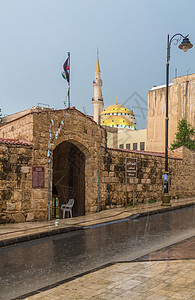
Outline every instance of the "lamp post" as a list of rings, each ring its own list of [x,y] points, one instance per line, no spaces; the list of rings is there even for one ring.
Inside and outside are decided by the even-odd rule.
[[[166,108],[165,127],[165,163],[164,182],[164,193],[162,199],[162,205],[165,206],[170,206],[169,186],[168,185],[168,119],[169,121],[168,114],[168,95],[169,75],[169,70],[170,52],[171,44],[174,40],[174,43],[176,46],[183,37],[183,39],[181,43],[178,47],[185,52],[189,49],[193,47],[188,38],[188,35],[184,36],[182,34],[178,33],[174,35],[173,35],[170,40],[168,33],[167,48],[167,54],[166,73]]]

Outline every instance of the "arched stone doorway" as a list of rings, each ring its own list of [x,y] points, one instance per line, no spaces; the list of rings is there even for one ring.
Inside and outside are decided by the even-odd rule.
[[[62,204],[67,203],[69,199],[74,198],[75,201],[73,209],[73,216],[80,216],[85,214],[85,162],[86,158],[85,155],[77,146],[70,142],[64,141],[55,148],[53,154],[53,170],[52,203],[52,218],[62,218],[62,213],[60,208]]]

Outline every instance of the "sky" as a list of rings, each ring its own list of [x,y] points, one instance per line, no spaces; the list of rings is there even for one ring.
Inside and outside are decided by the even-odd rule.
[[[70,67],[71,77],[71,106],[75,106],[78,110],[93,116],[93,104],[92,106],[94,72],[96,63],[97,47],[99,47],[100,68],[103,85],[102,89],[104,101],[104,108],[115,103],[117,96],[119,104],[124,104],[135,113],[137,129],[146,128],[147,114],[147,103],[148,91],[154,86],[165,84],[167,35],[172,36],[176,33],[189,34],[190,42],[195,43],[195,20],[194,16],[195,6],[195,0],[95,0],[0,0],[0,107],[4,116],[27,109],[42,103],[56,109],[63,108],[66,95],[67,84],[61,75],[62,66],[69,50],[71,57]],[[185,53],[172,43],[171,49],[170,72],[170,82],[172,82],[177,67],[177,76],[187,75],[195,72],[195,46]]]

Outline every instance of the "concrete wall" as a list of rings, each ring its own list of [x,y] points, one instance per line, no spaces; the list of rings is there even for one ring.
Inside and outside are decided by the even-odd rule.
[[[175,138],[175,134],[177,131],[178,121],[184,118],[193,126],[195,126],[195,74],[191,74],[191,75],[174,78],[173,84],[169,86],[169,147]],[[157,152],[165,152],[165,112],[166,94],[166,90],[165,86],[163,87],[154,87],[148,94],[148,106],[147,129],[147,150]]]
[[[136,130],[122,129],[115,128],[109,127],[105,127],[107,132],[107,146],[110,148],[120,148],[118,147],[122,144],[125,150],[127,148],[126,144],[130,144],[130,148],[132,151],[133,147],[133,143],[137,143],[137,150],[140,150],[140,142],[144,142],[145,143],[145,147],[144,151],[146,149],[147,131],[147,129]]]
[[[113,128],[108,126],[103,127],[106,129],[107,135],[107,146],[110,148],[118,148],[118,130],[117,128]]]
[[[120,145],[120,144],[124,145],[124,149],[126,149],[128,147],[125,145],[130,144],[130,149],[133,150],[133,144],[136,143],[137,143],[137,150],[140,150],[140,143],[143,142],[145,143],[145,146],[144,151],[146,148],[146,139],[147,131],[146,129],[136,130],[129,130],[127,129],[123,130],[119,129],[118,134],[118,149]]]

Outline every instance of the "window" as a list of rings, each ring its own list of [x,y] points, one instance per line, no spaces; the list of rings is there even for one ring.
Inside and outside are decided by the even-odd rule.
[[[120,149],[124,149],[124,144],[120,144],[119,147]]]
[[[145,150],[145,142],[140,142],[140,150]]]
[[[130,150],[130,144],[126,144],[126,149]]]
[[[137,143],[133,143],[133,150],[137,150]]]

